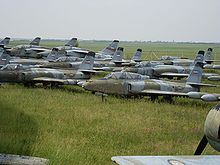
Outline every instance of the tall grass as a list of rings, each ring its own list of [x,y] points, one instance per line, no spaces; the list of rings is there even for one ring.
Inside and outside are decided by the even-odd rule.
[[[176,98],[173,103],[169,104],[162,100],[151,102],[148,98],[138,99],[130,98],[130,99],[111,96],[107,97],[103,103],[101,98],[90,93],[78,87],[64,87],[56,89],[46,89],[38,87],[32,88],[26,88],[21,85],[15,85],[3,84],[0,88],[0,153],[9,153],[43,157],[49,159],[52,164],[113,164],[110,159],[113,155],[192,155],[203,135],[203,127],[206,116],[208,112],[216,103],[206,103],[199,100],[192,100],[184,98]],[[207,49],[210,45],[204,45],[179,45],[182,49],[175,48],[180,51],[185,50],[194,58],[194,53],[189,53],[201,48]],[[178,51],[174,50],[175,46],[161,45],[152,45],[143,45],[145,50],[170,50],[176,55]],[[107,43],[100,44],[87,42],[81,42],[80,46],[98,50]],[[130,55],[140,44],[120,43],[123,46],[127,46],[126,51]],[[219,154],[208,146],[203,154]],[[210,91],[220,93],[219,88],[206,89],[205,87],[204,91]],[[219,48],[216,48],[216,54],[219,54]]]
[[[169,104],[163,101],[152,102],[147,99],[127,99],[112,97],[108,97],[103,103],[100,97],[93,95],[78,88],[72,87],[57,89],[51,89],[35,88],[29,89],[19,85],[4,85],[0,90],[0,105],[1,109],[0,122],[0,152],[18,154],[37,156],[48,158],[52,164],[111,164],[110,157],[114,155],[192,155],[200,139],[203,135],[203,125],[207,112],[215,103],[205,103],[201,101],[189,100],[181,98],[177,98],[173,104]],[[207,148],[205,154],[217,154],[211,148]]]

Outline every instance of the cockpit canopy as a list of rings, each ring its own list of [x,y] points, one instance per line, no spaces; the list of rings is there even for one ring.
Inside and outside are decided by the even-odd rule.
[[[121,79],[134,80],[142,80],[149,79],[149,76],[146,76],[135,73],[127,72],[114,72],[110,74],[109,74],[103,78],[106,79],[113,79],[117,80]]]

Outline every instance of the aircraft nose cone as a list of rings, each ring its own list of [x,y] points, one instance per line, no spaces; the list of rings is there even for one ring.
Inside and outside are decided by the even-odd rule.
[[[220,104],[218,104],[215,108],[211,109],[206,118],[204,129],[204,132],[207,138],[209,143],[215,150],[220,151]]]
[[[92,90],[92,85],[93,87],[92,82],[94,81],[91,80],[89,80],[83,84],[82,87],[87,90]]]

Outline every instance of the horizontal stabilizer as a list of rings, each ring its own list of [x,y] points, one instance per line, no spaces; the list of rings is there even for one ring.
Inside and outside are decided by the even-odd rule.
[[[210,84],[197,83],[187,82],[188,85],[199,87],[218,87],[218,85]]]
[[[94,74],[98,72],[94,70],[88,70],[90,69],[86,70],[79,70],[79,71],[84,73],[85,74]]]

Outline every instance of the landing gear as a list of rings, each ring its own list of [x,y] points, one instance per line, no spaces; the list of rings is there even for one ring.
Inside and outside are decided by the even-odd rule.
[[[24,86],[29,88],[34,87],[34,83],[28,82],[22,84],[24,85]]]
[[[164,95],[164,100],[169,103],[172,103],[173,101],[172,96],[168,95],[166,95],[165,97]]]
[[[153,101],[158,100],[158,96],[157,95],[153,95],[151,96],[150,97],[151,101]]]

